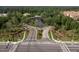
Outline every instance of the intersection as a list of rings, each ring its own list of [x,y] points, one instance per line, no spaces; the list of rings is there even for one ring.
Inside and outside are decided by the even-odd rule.
[[[10,43],[8,47],[5,47],[9,44],[8,43],[2,44],[0,44],[0,52],[79,52],[79,44],[77,43],[74,44],[73,42],[73,44],[69,43],[60,43],[53,41],[55,40],[50,40],[46,35],[46,38],[43,37],[42,39],[38,40],[36,36],[37,36],[37,30],[33,28],[32,28],[29,33],[28,37],[24,40],[21,42],[17,44],[12,44]]]

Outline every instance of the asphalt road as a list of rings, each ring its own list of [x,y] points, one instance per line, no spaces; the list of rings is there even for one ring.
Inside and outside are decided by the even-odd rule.
[[[36,32],[33,28],[30,33],[30,34],[26,40],[27,41],[25,41],[20,44],[19,45],[16,49],[15,52],[62,52],[62,48],[60,47],[64,46],[62,43],[61,45],[58,43],[54,43],[56,42],[51,41],[47,38],[44,39],[44,38],[40,40],[37,40],[36,36]],[[67,51],[66,49],[68,48],[63,48],[64,52],[68,52]]]
[[[29,34],[27,39],[22,42],[19,44],[14,44],[16,45],[10,44],[0,44],[0,52],[79,52],[79,43],[75,44],[72,44],[68,43],[70,44],[66,43],[57,43],[53,41],[48,39],[49,38],[44,38],[40,40],[37,40],[36,35],[36,31],[33,29],[32,29]]]
[[[74,43],[76,44],[66,44],[72,53],[73,52],[79,52],[79,43]]]
[[[1,42],[0,47],[0,52],[8,52],[13,45],[14,44],[2,44]]]

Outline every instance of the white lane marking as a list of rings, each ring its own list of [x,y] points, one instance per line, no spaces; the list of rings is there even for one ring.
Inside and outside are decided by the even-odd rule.
[[[46,42],[29,42],[32,44],[58,44],[58,43]],[[25,43],[20,43],[23,45],[30,43],[28,42],[23,42]]]
[[[66,52],[67,51],[63,45],[61,43],[60,46],[63,52]]]
[[[64,52],[70,52],[69,48],[67,46],[65,43],[59,43],[61,48],[63,51]]]
[[[68,52],[70,52],[70,50],[66,44],[64,42],[64,45]]]
[[[9,51],[10,52],[14,52],[18,46],[18,43],[17,45],[13,45]]]

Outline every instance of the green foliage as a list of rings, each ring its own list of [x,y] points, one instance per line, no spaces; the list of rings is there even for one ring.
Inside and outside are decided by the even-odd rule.
[[[34,26],[36,26],[35,19],[30,18],[33,17],[36,15],[38,15],[42,17],[44,25],[47,26],[55,26],[56,28],[56,29],[71,30],[75,30],[76,33],[79,33],[79,23],[72,19],[73,18],[67,17],[61,14],[63,11],[68,10],[75,10],[75,11],[79,10],[79,8],[75,7],[77,8],[73,8],[65,7],[67,8],[59,7],[61,8],[57,7],[39,7],[41,6],[37,7],[33,7],[29,6],[31,7],[0,7],[0,13],[7,13],[8,15],[6,17],[2,16],[0,16],[0,29],[1,31],[0,32],[4,30],[5,28],[5,32],[8,31],[13,31],[14,30],[14,26],[18,27],[16,26],[21,25],[24,23],[27,24]],[[23,16],[24,13],[28,13],[31,15],[29,16]]]

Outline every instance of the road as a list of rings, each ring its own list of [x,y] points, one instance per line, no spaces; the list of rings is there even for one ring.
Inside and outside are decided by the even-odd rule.
[[[45,40],[41,39],[43,40],[37,40],[37,36],[36,38],[37,33],[35,29],[32,29],[29,34],[28,38],[26,40],[19,44],[20,45],[16,48],[15,52],[49,52],[53,51],[54,52],[58,52],[56,51],[61,52],[62,51],[60,46],[56,43],[51,43],[53,42],[47,39]]]
[[[27,39],[20,44],[19,45],[16,49],[15,52],[63,52],[61,51],[66,52],[68,51],[69,53],[69,50],[65,44],[64,45],[59,43],[56,43],[51,40],[50,41],[48,37],[47,36],[44,40],[44,38],[41,40],[37,40],[37,36],[36,38],[37,34],[37,33],[35,29],[32,29],[30,32],[30,33]]]
[[[27,38],[27,39],[22,42],[18,44],[0,44],[0,52],[79,52],[79,43],[74,44],[66,43],[59,43],[52,41],[54,40],[50,40],[47,38],[46,37],[44,41],[44,38],[40,40],[37,40],[37,36],[36,38],[37,34],[37,31],[35,29],[31,29],[29,34]]]
[[[13,45],[14,44],[9,44],[9,46],[7,42],[7,44],[5,43],[0,43],[0,52],[8,52]]]

